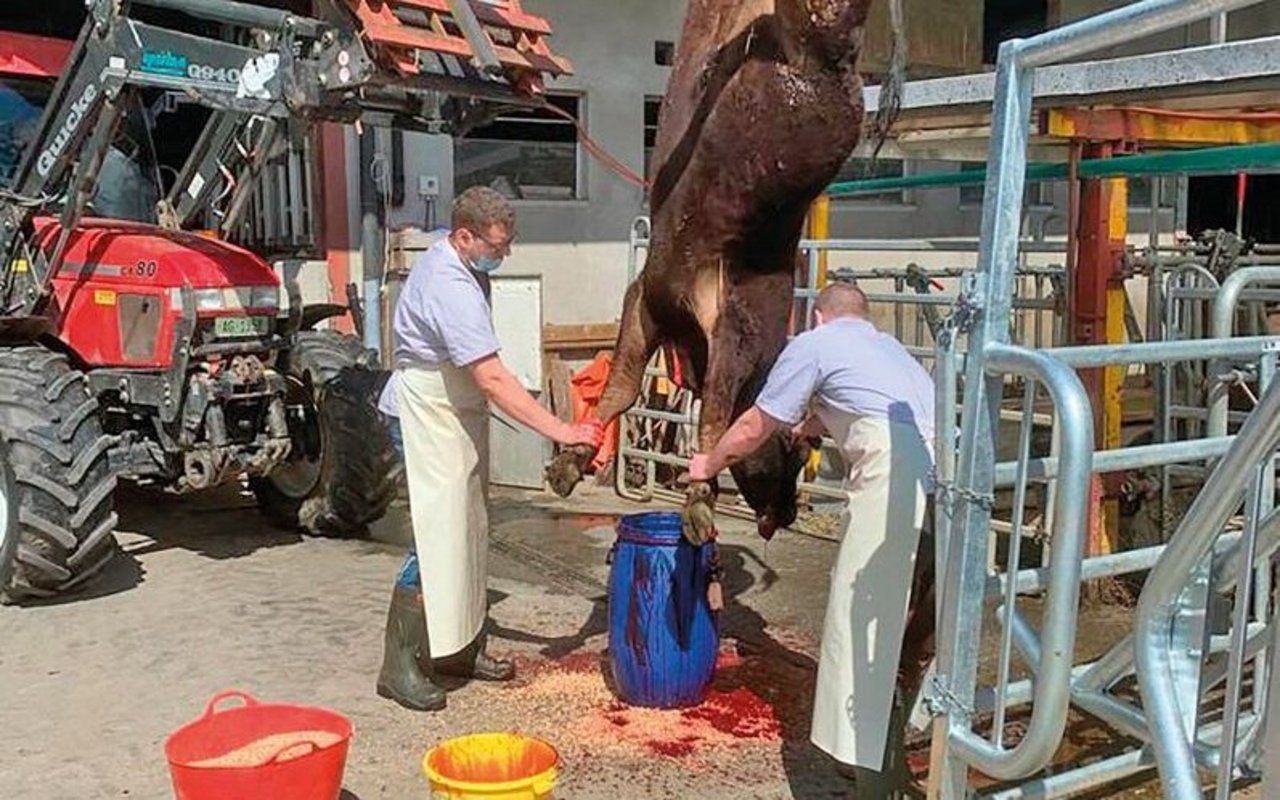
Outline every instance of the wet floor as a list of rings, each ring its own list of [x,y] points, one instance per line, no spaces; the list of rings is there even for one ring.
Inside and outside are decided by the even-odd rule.
[[[126,555],[91,592],[59,602],[26,608],[0,608],[0,719],[6,795],[46,800],[170,796],[162,747],[168,733],[197,715],[213,693],[234,686],[268,700],[320,705],[348,715],[357,729],[346,768],[346,800],[421,798],[427,792],[419,761],[428,746],[458,734],[515,728],[543,736],[563,750],[562,795],[577,800],[636,800],[654,798],[830,798],[850,796],[851,785],[807,741],[817,649],[835,543],[819,537],[782,533],[766,546],[748,524],[726,519],[720,543],[730,604],[723,618],[721,660],[710,703],[699,712],[647,712],[621,707],[608,685],[606,601],[608,558],[618,513],[653,509],[620,502],[611,492],[581,490],[568,502],[533,493],[494,491],[491,599],[494,651],[517,658],[523,671],[515,686],[452,685],[447,710],[433,715],[412,714],[374,695],[387,600],[407,542],[403,518],[380,525],[379,543],[314,539],[271,529],[247,500],[233,493],[194,499],[132,498],[122,508]],[[1129,609],[1104,607],[1083,611],[1078,658],[1093,658],[1128,630]],[[1120,744],[1113,733],[1081,716],[1073,721],[1063,759],[1103,754]],[[916,770],[927,766],[927,741],[912,748]],[[1153,798],[1150,782],[1129,797]]]

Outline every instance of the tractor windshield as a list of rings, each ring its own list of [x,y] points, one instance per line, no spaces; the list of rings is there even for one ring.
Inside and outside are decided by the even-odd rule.
[[[0,185],[10,188],[22,156],[36,134],[41,113],[53,85],[46,80],[0,77]]]
[[[155,207],[159,198],[154,177],[156,170],[145,113],[140,104],[131,104],[113,144],[107,151],[96,180],[96,192],[84,213],[94,216],[142,222],[155,222]],[[0,186],[11,188],[22,159],[38,135],[40,119],[53,88],[52,79],[8,76],[0,76]],[[66,187],[49,187],[50,192],[62,192]]]

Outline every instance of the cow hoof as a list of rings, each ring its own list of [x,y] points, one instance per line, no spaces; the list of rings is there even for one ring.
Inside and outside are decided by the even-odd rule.
[[[582,478],[586,467],[594,456],[594,451],[581,446],[577,446],[562,451],[551,461],[546,470],[546,479],[553,492],[563,498],[568,498]]]
[[[569,497],[576,485],[581,480],[582,474],[575,460],[570,453],[563,453],[553,459],[547,468],[546,473],[547,482],[554,493],[563,498]]]
[[[757,516],[757,532],[766,542],[771,540],[778,529],[778,525],[775,519],[769,514],[761,514]]]
[[[706,483],[694,483],[688,488],[683,521],[683,532],[686,539],[695,546],[700,546],[715,537],[714,503],[715,497],[712,487]]]

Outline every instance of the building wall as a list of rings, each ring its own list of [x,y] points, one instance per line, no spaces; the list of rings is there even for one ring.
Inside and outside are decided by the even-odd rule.
[[[677,41],[683,19],[684,3],[679,0],[613,0],[587,3],[580,0],[529,0],[526,9],[550,20],[555,31],[550,44],[574,63],[575,74],[549,83],[550,92],[581,94],[588,134],[635,173],[643,174],[644,98],[663,93],[670,68],[655,64],[654,40]],[[582,200],[517,200],[518,240],[502,274],[543,277],[545,321],[552,323],[606,322],[618,318],[626,282],[627,244],[632,221],[643,212],[643,193],[579,150]],[[433,175],[441,178],[436,220],[445,225],[454,193],[452,143],[447,137],[405,136],[406,205],[392,214],[392,225],[422,225],[426,211],[425,199],[417,196],[418,175]]]
[[[554,27],[553,46],[574,61],[576,75],[550,83],[550,91],[581,93],[587,129],[596,141],[635,172],[643,173],[643,98],[662,93],[670,70],[654,63],[654,40],[677,41],[686,4],[681,0],[610,0],[604,3],[575,0],[528,0],[529,10],[550,19]],[[551,323],[603,322],[617,319],[626,282],[628,235],[634,217],[645,212],[641,191],[613,174],[579,148],[584,198],[571,201],[517,201],[519,239],[503,274],[542,276],[544,288],[544,320]],[[959,188],[911,191],[902,202],[847,200],[833,204],[832,235],[839,238],[934,238],[978,236],[981,207],[963,202]],[[436,221],[445,224],[453,194],[453,144],[447,137],[406,135],[406,204],[392,214],[392,225],[423,224],[427,199],[418,196],[419,176],[436,176],[441,191],[436,202]],[[1280,0],[1267,0],[1259,6],[1232,13],[1228,33],[1233,39],[1280,32]],[[1049,237],[1065,233],[1066,186],[1047,185],[1040,196],[1045,205],[1028,216]],[[1208,24],[1202,23],[1101,55],[1130,54],[1208,41]],[[1054,0],[1050,13],[1060,21],[1069,21],[1122,4],[1122,0]],[[1131,208],[1131,233],[1145,236],[1151,216],[1149,209]],[[911,172],[959,170],[955,163],[919,161],[909,164]],[[1171,208],[1158,215],[1161,231],[1172,231],[1175,215]],[[867,262],[882,256],[868,254],[860,260]]]

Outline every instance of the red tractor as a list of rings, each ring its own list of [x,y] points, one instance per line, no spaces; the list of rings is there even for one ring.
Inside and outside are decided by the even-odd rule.
[[[476,52],[443,75],[432,74],[412,52],[440,43],[381,23],[389,42],[371,39],[361,22],[367,0],[325,0],[323,19],[226,0],[89,0],[85,26],[75,44],[0,32],[0,303],[0,524],[0,591],[8,601],[67,592],[97,573],[115,553],[113,493],[120,477],[189,493],[246,476],[263,509],[274,521],[318,534],[357,535],[384,513],[394,494],[393,455],[374,403],[381,376],[376,354],[357,338],[314,326],[349,309],[335,304],[304,308],[294,291],[282,313],[281,285],[270,263],[224,239],[183,229],[219,202],[219,232],[230,235],[270,146],[286,129],[323,120],[403,125],[453,133],[506,105],[538,103],[541,76],[568,70],[540,41],[526,56],[493,43],[491,26],[529,19],[515,3],[446,2],[454,41],[476,43]],[[142,92],[182,91],[213,111],[174,186],[164,192],[145,165],[152,131],[134,115]],[[132,17],[130,5],[157,7],[215,24],[216,38]]]

